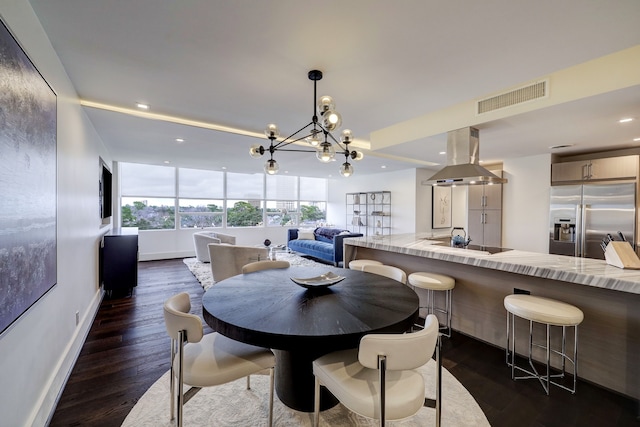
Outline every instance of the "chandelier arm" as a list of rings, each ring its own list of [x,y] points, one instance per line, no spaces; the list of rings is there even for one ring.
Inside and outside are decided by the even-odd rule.
[[[349,151],[347,146],[346,144],[344,145],[339,142],[331,133],[327,131],[326,134],[335,142],[338,147],[345,152]]]
[[[290,135],[274,145],[274,148],[278,148],[281,145],[286,143],[286,145],[300,140],[304,138],[302,138],[292,141],[287,141],[305,129],[314,124],[314,122],[309,123]]]
[[[315,153],[316,151],[317,150],[313,150],[295,149],[280,149],[277,151],[295,152],[311,152]]]

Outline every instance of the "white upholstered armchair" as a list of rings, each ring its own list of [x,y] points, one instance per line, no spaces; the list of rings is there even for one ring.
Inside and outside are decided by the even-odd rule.
[[[231,245],[209,244],[208,248],[211,261],[211,269],[214,282],[218,282],[227,278],[243,273],[243,266],[250,263],[268,259],[268,249],[265,247],[239,246]]]
[[[231,245],[235,245],[237,237],[221,233],[204,231],[202,232],[197,232],[193,234],[193,238],[197,260],[201,262],[210,262],[210,257],[207,245],[211,243],[221,244],[222,243]]]

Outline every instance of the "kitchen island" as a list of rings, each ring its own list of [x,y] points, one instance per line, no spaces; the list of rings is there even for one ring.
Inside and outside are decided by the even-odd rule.
[[[372,259],[402,268],[407,274],[418,271],[434,272],[454,277],[457,283],[453,293],[452,328],[457,331],[503,348],[506,346],[506,313],[503,302],[505,296],[514,293],[515,289],[573,304],[583,311],[585,318],[579,329],[578,377],[638,400],[640,396],[640,270],[624,270],[608,265],[605,261],[514,250],[492,253],[488,251],[452,248],[426,234],[403,234],[380,237],[376,236],[344,239],[344,266],[352,259]],[[526,354],[525,323],[517,327],[523,334],[518,341],[517,353]],[[560,333],[552,331],[552,340],[559,344]],[[543,352],[536,348],[534,355],[539,360],[543,360]],[[552,364],[557,365],[559,359],[552,358]],[[572,352],[573,342],[567,349]],[[505,367],[505,376],[510,374]],[[419,297],[425,296],[418,290]]]

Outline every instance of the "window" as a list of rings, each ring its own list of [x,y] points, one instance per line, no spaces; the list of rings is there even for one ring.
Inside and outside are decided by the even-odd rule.
[[[233,173],[227,172],[227,192],[226,197],[230,199],[261,200],[263,199],[264,189],[264,174],[249,174]]]
[[[120,163],[121,189],[121,222],[123,227],[137,227],[141,230],[175,229],[175,197],[176,193],[175,168],[159,166],[127,163]]]
[[[175,199],[167,198],[122,197],[122,227],[137,227],[141,230],[168,229],[175,229]]]
[[[321,222],[326,222],[326,202],[300,202],[300,212],[299,225],[312,227]]]
[[[292,176],[266,175],[266,216],[267,226],[293,226],[298,224],[298,177]]]
[[[199,228],[222,227],[224,222],[224,172],[181,168],[178,171],[179,211],[179,220],[180,228]]]
[[[227,200],[227,227],[250,227],[263,225],[263,215],[262,200]]]
[[[179,204],[180,228],[199,228],[222,227],[224,219],[224,201],[220,199],[184,199],[180,198]]]
[[[303,225],[314,226],[326,219],[327,180],[322,178],[307,178],[283,175],[247,174],[128,163],[119,163],[121,198],[121,227],[137,227],[141,230],[157,230],[182,228],[249,227],[271,226],[275,227]]]
[[[299,225],[312,227],[321,222],[326,222],[327,179],[320,178],[300,177],[300,212]]]

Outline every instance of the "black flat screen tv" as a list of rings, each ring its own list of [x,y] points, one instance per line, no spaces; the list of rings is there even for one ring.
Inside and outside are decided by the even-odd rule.
[[[112,216],[112,174],[110,170],[103,164],[102,166],[100,188],[101,186],[100,204],[101,218],[103,219],[108,218]]]

